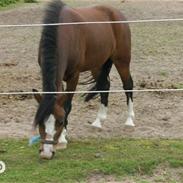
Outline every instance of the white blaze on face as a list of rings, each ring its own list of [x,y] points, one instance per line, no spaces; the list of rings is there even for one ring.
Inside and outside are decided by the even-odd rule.
[[[46,139],[47,140],[53,141],[53,138],[56,131],[55,130],[55,119],[53,115],[50,115],[50,116],[46,122],[45,123]],[[43,150],[44,154],[48,156],[52,156],[53,148],[53,144],[44,144],[43,146]]]
[[[92,123],[92,126],[98,128],[102,128],[102,126],[101,121],[106,119],[107,117],[107,107],[103,104],[101,104],[98,112],[97,117],[94,123]]]
[[[53,115],[50,115],[50,116],[46,122],[45,123],[45,129],[47,134],[53,138],[53,137],[55,133],[55,119]],[[49,140],[54,140],[52,139],[46,139]]]
[[[126,122],[125,125],[134,127],[135,125],[133,121],[135,117],[134,111],[133,108],[133,103],[131,99],[129,99],[128,108],[128,117]]]

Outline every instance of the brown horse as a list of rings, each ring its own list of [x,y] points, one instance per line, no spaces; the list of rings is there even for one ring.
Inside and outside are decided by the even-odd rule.
[[[109,74],[112,66],[114,64],[121,78],[125,90],[133,90],[133,81],[130,72],[131,48],[131,36],[128,24],[86,24],[82,25],[47,26],[43,28],[40,44],[39,53],[39,63],[41,67],[43,84],[43,91],[46,92],[75,91],[78,81],[80,72],[91,71],[95,84],[92,90],[109,90],[110,86]],[[41,138],[40,156],[43,158],[50,159],[53,157],[57,143],[67,143],[65,137],[66,129],[68,122],[67,118],[71,110],[73,94],[69,93],[70,94],[45,94],[42,96],[35,93],[35,98],[39,103],[39,107],[36,114],[34,122],[34,129],[38,124]],[[122,21],[126,20],[122,13],[115,8],[104,6],[96,6],[85,8],[71,8],[65,5],[62,1],[57,0],[49,4],[44,20],[45,24],[55,23],[78,22],[109,21]],[[108,97],[109,93],[100,93],[101,99],[101,105],[96,120],[92,125],[101,128],[101,120],[105,120],[107,113]],[[128,91],[126,94],[129,111],[126,125],[134,126],[133,120],[134,116],[133,107],[133,93]],[[92,94],[87,94],[86,101],[92,99],[96,93]],[[66,81],[66,87],[65,91],[62,82]]]

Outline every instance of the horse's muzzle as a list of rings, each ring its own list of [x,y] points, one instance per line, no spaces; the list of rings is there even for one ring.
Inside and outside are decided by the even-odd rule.
[[[42,159],[45,159],[50,160],[54,157],[55,153],[55,149],[54,147],[57,143],[55,141],[45,140],[40,141],[42,142],[42,147],[39,151],[41,160]]]
[[[40,158],[43,159],[49,160],[53,159],[53,158],[55,154],[55,152],[54,151],[48,152],[50,153],[42,151],[40,153]]]

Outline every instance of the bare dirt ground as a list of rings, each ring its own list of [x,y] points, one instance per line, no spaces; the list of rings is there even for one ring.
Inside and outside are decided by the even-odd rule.
[[[177,183],[182,182],[181,179],[180,175],[182,171],[182,168],[178,169],[175,170],[175,169],[164,167],[166,166],[159,166],[159,167],[155,169],[152,175],[153,176],[145,176],[139,175],[134,178],[135,177],[130,177],[116,178],[113,176],[108,176],[100,174],[93,174],[89,176],[88,175],[87,183],[125,183],[158,183],[156,182],[163,183],[171,183],[175,182]]]
[[[124,125],[127,115],[126,99],[124,94],[115,93],[110,95],[108,117],[104,123],[104,127],[102,131],[95,131],[91,129],[89,124],[95,120],[96,115],[99,105],[99,100],[97,99],[88,103],[84,103],[81,95],[76,95],[73,102],[73,109],[70,115],[69,122],[69,138],[108,137],[133,137],[137,138],[141,137],[164,138],[183,138],[183,92],[159,93],[161,92],[147,93],[142,92],[134,94],[134,101],[136,116],[135,122],[137,126],[133,129],[126,129]],[[135,89],[172,88],[183,88],[183,54],[182,50],[183,34],[183,22],[172,22],[169,23],[131,24],[133,49],[132,52],[132,62],[131,69],[135,84]],[[0,92],[23,91],[31,91],[33,87],[41,90],[41,85],[40,70],[37,61],[37,52],[41,28],[0,28]],[[9,137],[13,137],[24,138],[29,136],[29,132],[36,110],[37,105],[32,96],[6,96],[0,95],[0,138]],[[159,18],[183,18],[183,2],[178,0],[170,1],[134,1],[126,0],[123,4],[122,1],[113,0],[96,1],[98,0],[86,1],[67,0],[66,2],[72,6],[83,6],[102,3],[112,5],[121,9],[129,20]],[[0,12],[0,24],[40,23],[43,15],[44,3],[24,5],[15,9],[8,10]],[[114,68],[111,74],[111,89],[121,89],[122,87],[119,76]],[[83,90],[88,89],[78,85],[78,90]]]

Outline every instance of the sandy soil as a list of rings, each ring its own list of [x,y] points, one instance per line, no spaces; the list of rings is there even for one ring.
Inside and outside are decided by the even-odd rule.
[[[90,174],[92,175],[88,176],[87,183],[97,183],[95,182],[102,183],[129,183],[146,182],[155,183],[159,182],[161,183],[165,183],[178,182],[176,183],[182,182],[182,180],[181,176],[182,168],[177,169],[167,168],[166,166],[162,166],[162,165],[155,169],[151,176],[149,176],[137,175],[136,177],[116,178],[114,176],[110,176],[99,174]]]
[[[80,95],[76,95],[73,102],[73,108],[69,120],[69,138],[106,137],[128,137],[183,138],[183,92],[162,93],[158,92],[150,93],[142,93],[134,93],[134,101],[136,116],[136,127],[133,129],[127,129],[124,125],[127,115],[126,99],[124,94],[115,93],[110,95],[108,117],[104,123],[104,127],[102,131],[94,131],[89,124],[95,120],[96,115],[99,105],[99,100],[97,99],[88,103],[84,103]],[[177,23],[143,24],[139,25],[135,24],[131,25],[133,46],[132,55],[132,73],[135,84],[135,89],[154,88],[178,88],[182,87],[183,81],[183,51],[182,53],[183,25],[181,22]],[[0,28],[0,92],[19,91],[31,91],[33,87],[41,90],[41,86],[40,71],[37,62],[37,51],[41,28]],[[21,138],[28,137],[29,133],[36,109],[37,105],[32,96],[6,96],[0,95],[0,138],[7,137],[16,137]],[[119,8],[124,12],[128,19],[172,18],[183,18],[183,6],[182,1],[171,1],[167,2],[163,1],[126,1],[122,3],[119,1],[104,1],[105,4],[111,4]],[[44,4],[33,4],[22,6],[16,9],[8,10],[0,12],[0,24],[40,23],[43,15]],[[111,89],[121,89],[122,87],[117,73],[114,68],[111,74]],[[84,6],[90,4],[97,4],[102,1],[80,1],[68,0],[69,5],[79,5]],[[86,90],[82,86],[78,86],[78,90]]]

